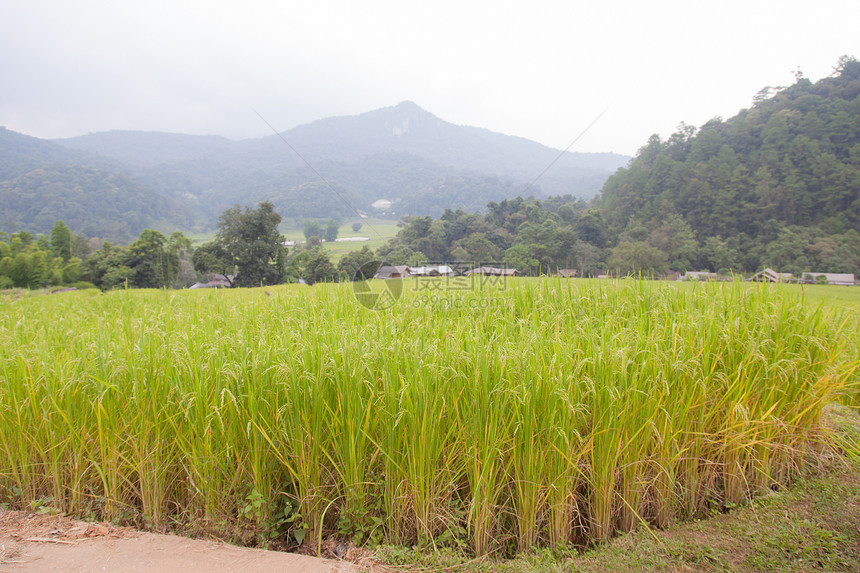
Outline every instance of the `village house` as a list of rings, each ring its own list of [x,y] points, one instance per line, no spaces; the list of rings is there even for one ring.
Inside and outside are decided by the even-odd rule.
[[[774,283],[791,282],[795,279],[791,273],[779,273],[770,268],[766,268],[761,271],[749,279],[747,279],[753,282],[770,282]]]
[[[854,274],[846,273],[830,273],[808,272],[804,272],[801,281],[807,284],[812,284],[823,283],[831,285],[852,286],[856,283]]]
[[[517,276],[518,273],[516,269],[509,268],[487,267],[480,267],[463,273],[468,276],[472,275],[493,276],[501,276],[510,277]]]
[[[235,279],[235,275],[210,274],[206,283],[196,283],[188,289],[211,288],[230,288]]]
[[[409,277],[424,277],[455,276],[455,271],[450,267],[446,265],[432,265],[434,266],[408,267]]]
[[[398,279],[407,278],[409,275],[409,267],[405,265],[398,265],[396,266],[381,266],[373,278],[376,279]]]
[[[766,268],[752,277],[748,280],[755,282],[799,282],[805,284],[824,284],[833,285],[852,286],[856,284],[856,279],[854,274],[848,273],[825,273],[810,271],[804,272],[800,278],[795,277],[790,273],[779,273],[770,268]]]
[[[698,281],[719,280],[719,275],[715,273],[699,271],[688,271],[677,280],[686,281]]]

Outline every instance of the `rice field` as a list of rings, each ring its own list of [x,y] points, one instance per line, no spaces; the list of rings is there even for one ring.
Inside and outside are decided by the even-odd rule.
[[[77,292],[0,302],[0,501],[15,507],[50,506],[66,512],[110,520],[134,520],[156,528],[187,527],[250,532],[249,543],[281,538],[293,543],[333,536],[364,542],[467,547],[476,554],[508,555],[538,547],[600,542],[641,525],[662,527],[707,509],[735,504],[790,480],[822,442],[821,409],[832,400],[856,401],[858,394],[857,315],[803,300],[802,292],[778,286],[734,284],[674,285],[644,281],[518,279],[469,291],[443,292],[430,297],[409,289],[391,310],[370,311],[356,302],[349,284],[237,290]]]

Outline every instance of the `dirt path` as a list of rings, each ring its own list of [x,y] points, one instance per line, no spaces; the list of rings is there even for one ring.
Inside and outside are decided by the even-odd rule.
[[[119,528],[106,524],[94,524],[76,521],[60,516],[47,516],[0,510],[0,573],[32,572],[49,573],[96,573],[111,572],[128,573],[149,572],[178,573],[265,572],[274,571],[290,573],[356,573],[362,569],[349,562],[314,558],[303,555],[242,548],[205,540],[195,540],[178,536],[144,533],[128,528]]]

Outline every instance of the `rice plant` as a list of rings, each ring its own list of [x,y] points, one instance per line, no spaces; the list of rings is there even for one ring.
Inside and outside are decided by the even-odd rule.
[[[63,511],[109,519],[134,519],[158,528],[174,524],[226,532],[238,529],[308,542],[324,536],[436,546],[468,544],[477,555],[601,541],[645,523],[662,527],[712,506],[739,504],[765,489],[789,481],[822,438],[821,409],[832,400],[855,401],[858,391],[856,315],[836,313],[785,286],[726,284],[674,285],[644,281],[565,281],[557,279],[518,279],[469,291],[441,291],[430,298],[409,289],[391,309],[374,311],[357,304],[348,285],[282,286],[268,290],[78,292],[0,302],[0,498],[14,507],[45,499]]]

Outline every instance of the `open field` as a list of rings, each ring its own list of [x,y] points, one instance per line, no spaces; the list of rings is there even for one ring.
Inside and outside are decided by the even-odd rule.
[[[389,239],[394,238],[400,229],[397,221],[385,219],[357,219],[349,220],[342,223],[339,230],[338,238],[361,237],[367,237],[369,241],[355,242],[324,242],[323,246],[329,253],[335,263],[345,254],[355,250],[359,250],[366,246],[374,251],[388,242]],[[303,227],[290,227],[282,230],[282,232],[288,240],[294,241],[299,240],[304,242]],[[357,232],[352,231],[352,224],[356,222],[362,222],[362,228]]]
[[[357,219],[343,222],[339,230],[338,238],[361,237],[367,237],[369,241],[355,242],[324,242],[323,246],[329,253],[335,263],[344,255],[355,250],[359,250],[366,246],[375,251],[378,248],[386,244],[388,240],[394,237],[400,229],[397,221],[386,219]],[[304,241],[303,228],[296,225],[295,221],[289,220],[279,228],[287,241]],[[215,231],[207,233],[185,233],[195,246],[214,240],[216,235]],[[362,227],[357,233],[351,229],[354,222],[362,222]]]
[[[857,399],[857,315],[808,300],[835,287],[806,288],[802,300],[794,287],[741,284],[680,285],[642,281],[567,281],[522,278],[465,291],[428,293],[408,289],[391,310],[371,311],[356,303],[349,284],[218,291],[91,291],[0,301],[0,497],[14,507],[50,507],[94,518],[130,520],[156,527],[207,528],[253,544],[276,540],[286,544],[332,536],[368,541],[468,548],[474,554],[510,555],[537,547],[568,547],[606,539],[644,523],[661,527],[704,511],[735,505],[799,476],[806,453],[820,449],[822,408],[831,401]]]
[[[799,296],[803,297],[807,302],[824,305],[831,308],[836,308],[852,312],[860,318],[860,288],[856,287],[840,286],[814,285],[783,285],[788,289],[792,289]]]

